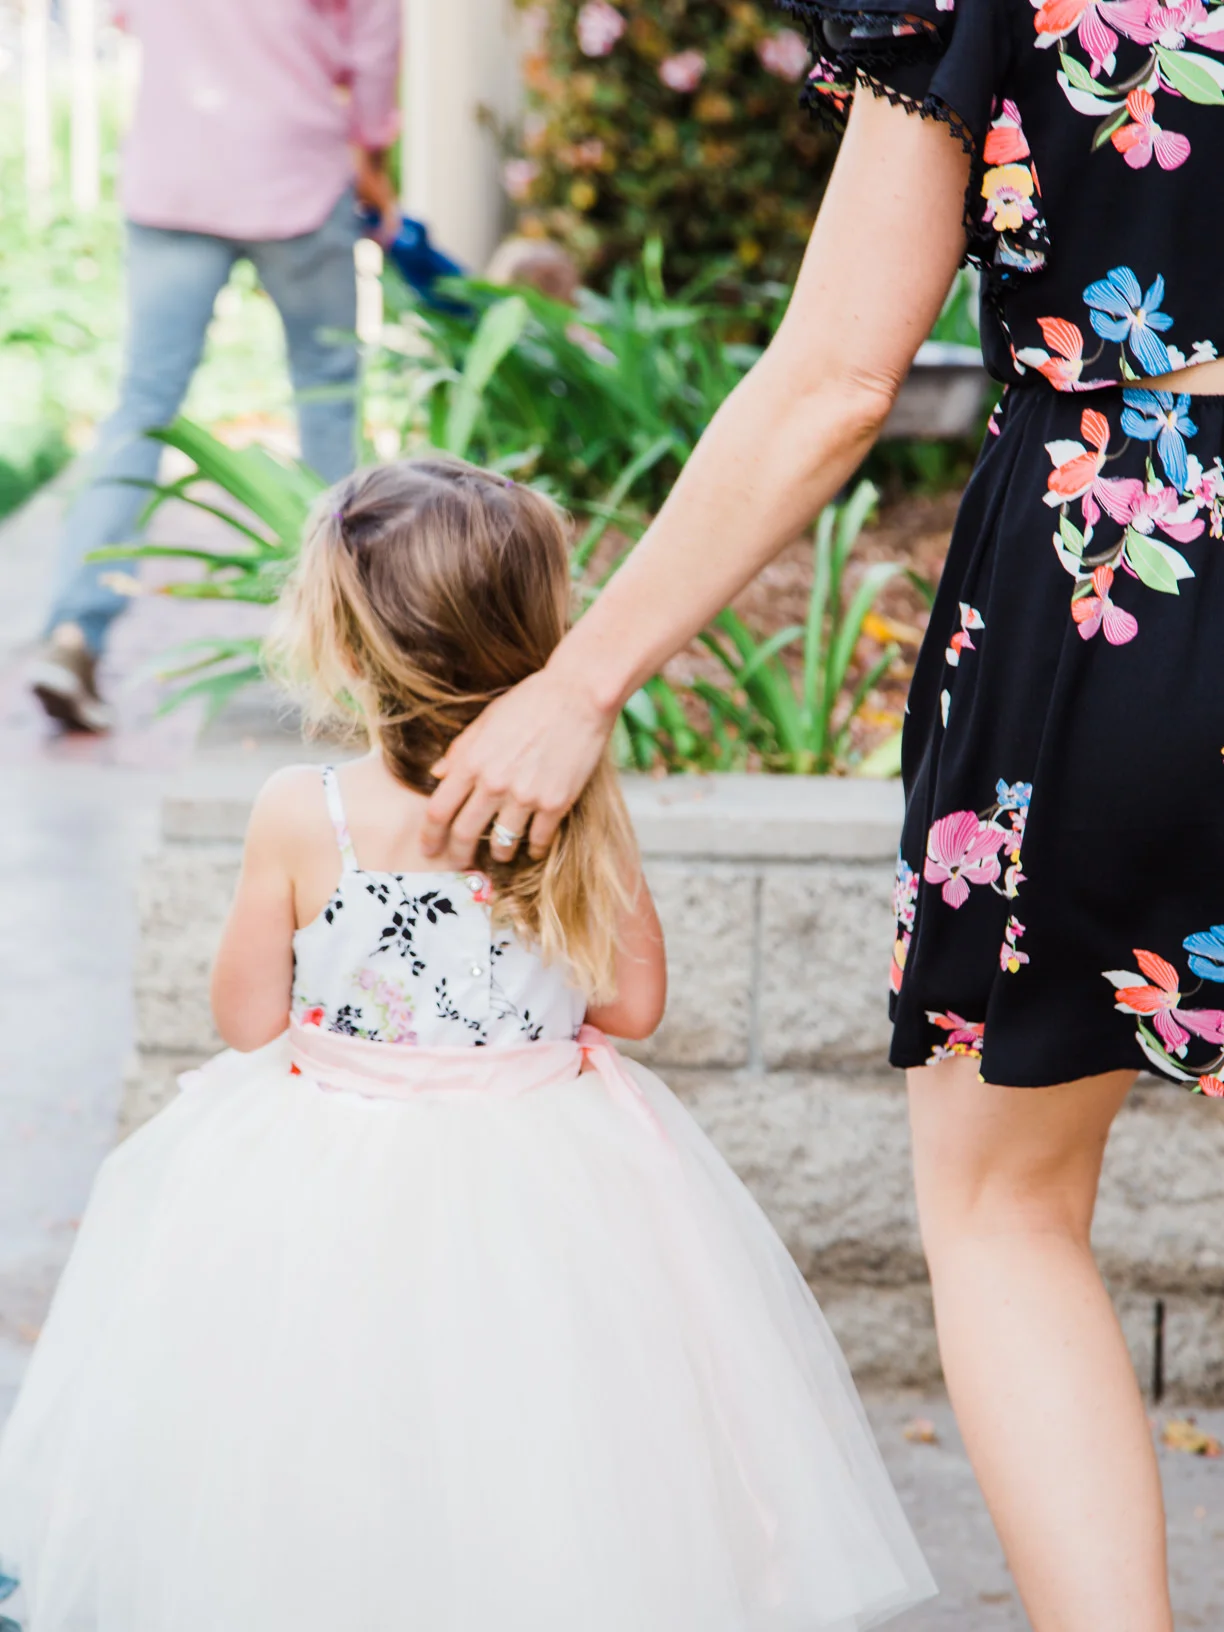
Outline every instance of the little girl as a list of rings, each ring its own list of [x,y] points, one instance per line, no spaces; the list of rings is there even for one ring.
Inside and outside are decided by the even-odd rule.
[[[753,1201],[661,1081],[618,1055],[603,1035],[647,1036],[665,1005],[664,947],[613,771],[602,768],[547,855],[459,875],[428,870],[417,845],[433,764],[488,700],[541,666],[566,629],[569,579],[563,520],[539,494],[461,463],[434,457],[364,472],[329,494],[306,543],[273,643],[279,665],[311,686],[315,711],[360,722],[374,750],[338,771],[301,767],[273,776],[253,810],[240,883],[212,976],[215,1021],[232,1050],[183,1080],[182,1097],[108,1158],[0,1451],[0,1561],[26,1632],[841,1632],[877,1625],[933,1591],[834,1341],[797,1270]]]

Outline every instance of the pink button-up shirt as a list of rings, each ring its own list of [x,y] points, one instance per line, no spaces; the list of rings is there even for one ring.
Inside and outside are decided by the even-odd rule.
[[[196,231],[244,241],[288,238],[314,230],[326,219],[351,177],[350,144],[383,149],[395,139],[402,0],[122,0],[122,18],[142,43],[141,89],[125,150],[123,201],[126,215],[140,225]]]

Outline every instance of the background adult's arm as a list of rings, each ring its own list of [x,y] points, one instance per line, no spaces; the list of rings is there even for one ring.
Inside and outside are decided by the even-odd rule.
[[[443,779],[429,804],[422,847],[462,868],[494,816],[515,833],[530,827],[530,850],[541,855],[602,754],[618,710],[632,692],[695,634],[832,499],[871,448],[920,345],[938,314],[964,250],[963,208],[970,160],[946,125],[922,119],[871,95],[859,95],[785,317],[766,352],[715,415],[658,516],[636,549],[541,671],[492,704],[452,745],[439,769]]]
[[[401,57],[402,8],[398,0],[350,0],[349,19],[350,121],[356,189],[361,202],[379,213],[386,233],[391,236],[398,218],[398,200],[385,162],[399,130],[398,100]]]

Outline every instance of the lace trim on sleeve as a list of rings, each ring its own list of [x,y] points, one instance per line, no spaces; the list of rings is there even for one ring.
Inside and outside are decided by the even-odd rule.
[[[839,134],[844,128],[855,92],[859,86],[907,111],[946,125],[970,157],[971,169],[963,207],[967,240],[965,261],[984,272],[987,297],[996,296],[1019,275],[1040,271],[1047,263],[1050,237],[1041,209],[1040,188],[1016,107],[1009,100],[996,105],[985,138],[980,140],[963,117],[938,90],[921,88],[923,64],[938,65],[948,43],[938,24],[913,12],[872,12],[831,8],[812,0],[778,0],[785,10],[804,24],[814,59],[801,99],[821,125]],[[899,67],[905,71],[895,76],[888,71]]]

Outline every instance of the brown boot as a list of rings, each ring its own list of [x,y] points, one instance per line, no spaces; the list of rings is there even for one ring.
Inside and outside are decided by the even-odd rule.
[[[82,631],[76,624],[66,623],[56,627],[42,647],[28,674],[28,684],[48,715],[72,730],[101,734],[113,726],[113,713],[99,695],[96,683],[97,658],[88,648]]]

